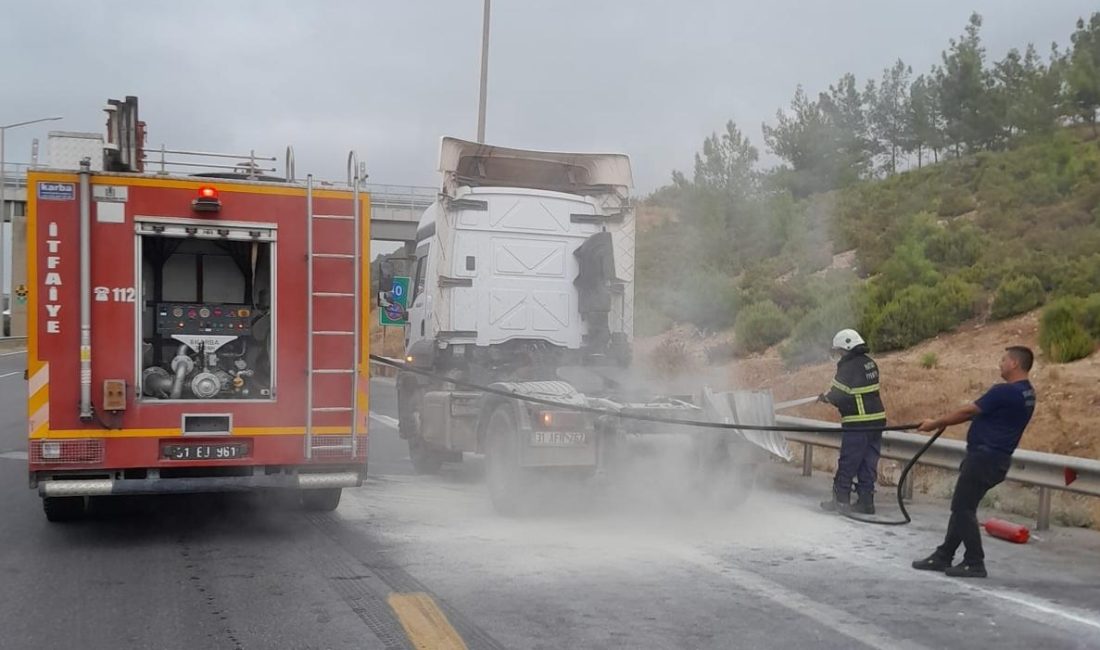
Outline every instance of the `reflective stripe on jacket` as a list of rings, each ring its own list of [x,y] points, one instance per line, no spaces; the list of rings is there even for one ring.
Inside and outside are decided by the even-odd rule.
[[[865,346],[860,346],[845,354],[837,363],[837,373],[825,398],[839,410],[842,424],[876,423],[885,421],[886,415],[880,394],[879,375],[877,364],[869,357]]]

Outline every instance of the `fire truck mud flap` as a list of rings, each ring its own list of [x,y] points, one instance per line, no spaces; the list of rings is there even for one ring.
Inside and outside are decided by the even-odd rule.
[[[269,489],[319,489],[353,487],[361,486],[362,480],[358,471],[341,472],[305,473],[294,475],[284,474],[220,477],[119,479],[98,479],[48,480],[39,483],[39,492],[42,497],[95,496],[124,495],[235,492]]]

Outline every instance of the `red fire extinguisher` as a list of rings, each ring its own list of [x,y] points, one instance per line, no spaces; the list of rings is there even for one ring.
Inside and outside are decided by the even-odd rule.
[[[1028,542],[1030,538],[1030,532],[1028,528],[1024,526],[1000,519],[993,518],[986,521],[984,526],[988,534],[1014,543],[1023,544]]]

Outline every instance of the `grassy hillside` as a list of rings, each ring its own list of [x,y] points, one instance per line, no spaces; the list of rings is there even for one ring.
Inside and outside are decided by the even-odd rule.
[[[763,186],[754,201],[733,206],[719,194],[684,183],[659,191],[645,203],[639,240],[639,321],[642,334],[661,332],[675,323],[689,323],[704,331],[733,330],[733,344],[715,347],[712,361],[754,354],[778,343],[789,366],[822,360],[831,334],[841,327],[859,327],[876,351],[905,349],[968,322],[1005,319],[1050,304],[1039,340],[1049,359],[1063,361],[1090,355],[1100,335],[1100,147],[1089,130],[1064,130],[1041,137],[1018,140],[1007,150],[971,155],[796,201],[789,194]]]

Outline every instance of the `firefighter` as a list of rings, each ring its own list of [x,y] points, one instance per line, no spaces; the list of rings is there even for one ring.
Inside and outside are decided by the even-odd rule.
[[[920,431],[929,432],[948,426],[970,421],[966,454],[961,464],[951,504],[951,514],[943,544],[930,556],[912,563],[913,568],[920,570],[942,571],[953,577],[987,577],[981,538],[976,511],[987,491],[1004,480],[1011,465],[1011,458],[1034,412],[1036,396],[1028,377],[1035,357],[1028,347],[1014,346],[1006,349],[1000,363],[1000,373],[1004,383],[997,384],[976,401],[940,418],[924,420],[919,427]],[[964,559],[959,565],[952,566],[953,559],[960,544],[965,545]]]
[[[879,371],[876,362],[868,356],[869,348],[858,332],[852,329],[843,329],[835,335],[832,345],[833,352],[840,355],[835,376],[829,390],[819,396],[819,400],[837,407],[841,417],[842,437],[837,469],[834,479],[832,498],[819,504],[826,511],[850,511],[862,514],[875,514],[873,497],[882,438],[882,429],[886,423],[886,416],[879,390]],[[849,505],[854,479],[857,496],[857,504]]]

